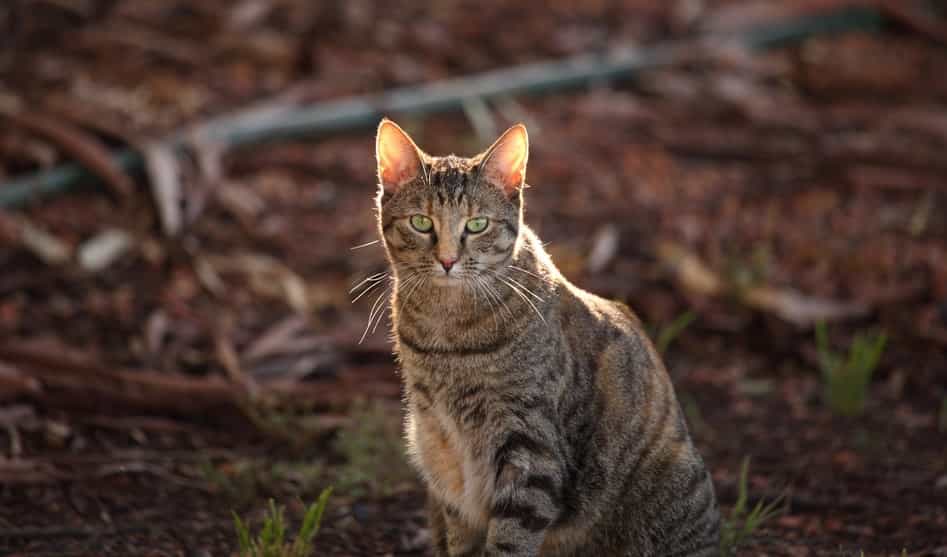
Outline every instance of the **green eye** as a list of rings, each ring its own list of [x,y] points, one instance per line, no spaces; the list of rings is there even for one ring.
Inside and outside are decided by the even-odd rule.
[[[466,224],[466,228],[469,232],[474,233],[478,233],[483,231],[487,227],[489,220],[485,217],[476,217],[468,220]]]
[[[432,228],[433,224],[431,219],[424,215],[414,215],[410,217],[410,222],[413,228],[420,232],[429,232]]]

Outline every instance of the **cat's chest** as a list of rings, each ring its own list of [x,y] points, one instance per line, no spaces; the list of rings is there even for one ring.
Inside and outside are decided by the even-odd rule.
[[[423,410],[414,407],[409,415],[407,436],[411,457],[419,468],[429,487],[439,498],[460,512],[472,524],[485,524],[488,519],[489,502],[492,496],[494,474],[490,473],[489,463],[483,452],[484,440],[477,432],[461,428],[456,420],[441,406],[436,404]]]
[[[401,324],[396,331],[396,335],[402,344],[413,344],[419,346],[423,349],[429,349],[448,350],[469,342],[470,331],[463,327],[458,326],[457,321],[442,315],[430,315],[425,313],[415,312],[410,315],[410,319],[403,319]]]

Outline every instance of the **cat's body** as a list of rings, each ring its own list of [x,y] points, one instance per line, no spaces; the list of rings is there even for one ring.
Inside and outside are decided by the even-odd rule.
[[[626,307],[580,290],[559,274],[535,234],[522,223],[522,181],[526,159],[525,129],[513,128],[485,154],[473,159],[431,158],[418,151],[416,163],[409,155],[415,147],[394,124],[384,121],[379,130],[379,167],[383,190],[379,198],[379,224],[395,273],[392,320],[406,390],[408,450],[428,486],[432,533],[436,555],[642,556],[647,555],[717,555],[719,518],[711,480],[691,441],[667,374],[635,315]],[[471,221],[486,217],[490,224],[473,234]]]

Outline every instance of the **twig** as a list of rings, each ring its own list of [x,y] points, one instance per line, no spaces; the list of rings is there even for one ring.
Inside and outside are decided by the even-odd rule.
[[[105,48],[136,49],[146,53],[154,54],[185,65],[197,66],[207,59],[208,45],[172,37],[166,34],[153,31],[141,26],[129,23],[122,23],[117,25],[114,23],[104,28],[86,29],[80,32],[78,40],[95,45],[104,43]]]
[[[679,283],[688,291],[704,296],[731,296],[749,307],[772,314],[799,326],[810,326],[817,322],[857,317],[867,314],[870,308],[865,304],[854,302],[843,302],[804,295],[790,289],[783,289],[762,285],[751,286],[743,288],[726,280],[711,269],[695,254],[682,245],[669,241],[659,241],[655,248],[656,255],[674,274]]]
[[[134,186],[128,175],[123,172],[121,162],[114,160],[108,150],[99,140],[64,120],[54,120],[41,114],[22,109],[18,110],[2,111],[2,115],[21,128],[37,134],[54,143],[69,155],[77,160],[105,183],[112,191],[120,202],[127,202],[133,194]]]
[[[99,468],[93,475],[97,478],[102,478],[115,475],[141,473],[150,474],[174,484],[190,488],[211,493],[212,489],[208,484],[196,481],[192,481],[178,476],[156,465],[146,462],[134,461],[132,462],[126,462],[110,463]]]
[[[106,408],[113,412],[119,410],[140,414],[151,412],[190,416],[194,415],[227,417],[239,414],[248,397],[246,388],[218,376],[200,377],[146,370],[127,370],[101,367],[87,356],[58,345],[52,346],[48,343],[26,342],[17,343],[7,342],[0,345],[0,360],[11,363],[19,373],[38,382],[40,386],[36,391],[23,393],[28,398],[50,406],[98,410]],[[333,407],[345,406],[359,396],[397,397],[400,393],[399,380],[388,366],[367,369],[367,374],[343,370],[335,381],[301,382],[292,380],[272,381],[259,384],[259,397],[279,401]]]
[[[947,44],[947,25],[937,19],[932,10],[923,8],[923,3],[918,1],[908,2],[901,0],[879,0],[884,14],[943,45]]]
[[[165,235],[173,237],[179,232],[183,222],[181,206],[182,196],[180,174],[180,168],[174,149],[162,143],[158,142],[149,144],[142,147],[149,176],[152,192]]]

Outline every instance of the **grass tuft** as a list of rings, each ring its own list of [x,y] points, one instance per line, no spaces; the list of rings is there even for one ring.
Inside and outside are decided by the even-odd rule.
[[[675,318],[670,322],[660,327],[657,332],[655,344],[657,349],[660,354],[665,354],[668,348],[681,333],[689,326],[693,323],[697,316],[693,311],[686,311]]]
[[[308,507],[297,535],[292,541],[287,540],[286,531],[286,521],[283,507],[278,505],[270,498],[269,507],[265,513],[262,527],[256,536],[252,535],[248,526],[237,514],[233,513],[234,523],[238,541],[240,557],[310,557],[314,551],[313,541],[320,528],[322,518],[332,489],[328,488],[322,492],[317,501]]]
[[[736,549],[750,539],[762,524],[783,513],[781,506],[784,499],[783,494],[769,502],[761,500],[750,510],[748,510],[748,473],[750,460],[747,456],[742,462],[740,474],[738,481],[738,498],[731,511],[730,515],[724,522],[721,529],[721,556],[735,555]]]
[[[835,413],[846,416],[856,416],[863,413],[867,396],[867,392],[871,379],[883,353],[887,340],[885,333],[870,332],[866,333],[860,332],[856,334],[849,348],[847,356],[832,349],[829,344],[827,325],[821,321],[816,327],[816,340],[820,365],[825,386],[825,399],[829,406]]]
[[[261,493],[291,492],[296,493],[311,493],[326,482],[326,472],[322,462],[310,460],[277,460],[262,458],[238,458],[216,465],[209,460],[201,461],[199,471],[211,489],[224,497],[235,506],[243,507],[259,497]]]

